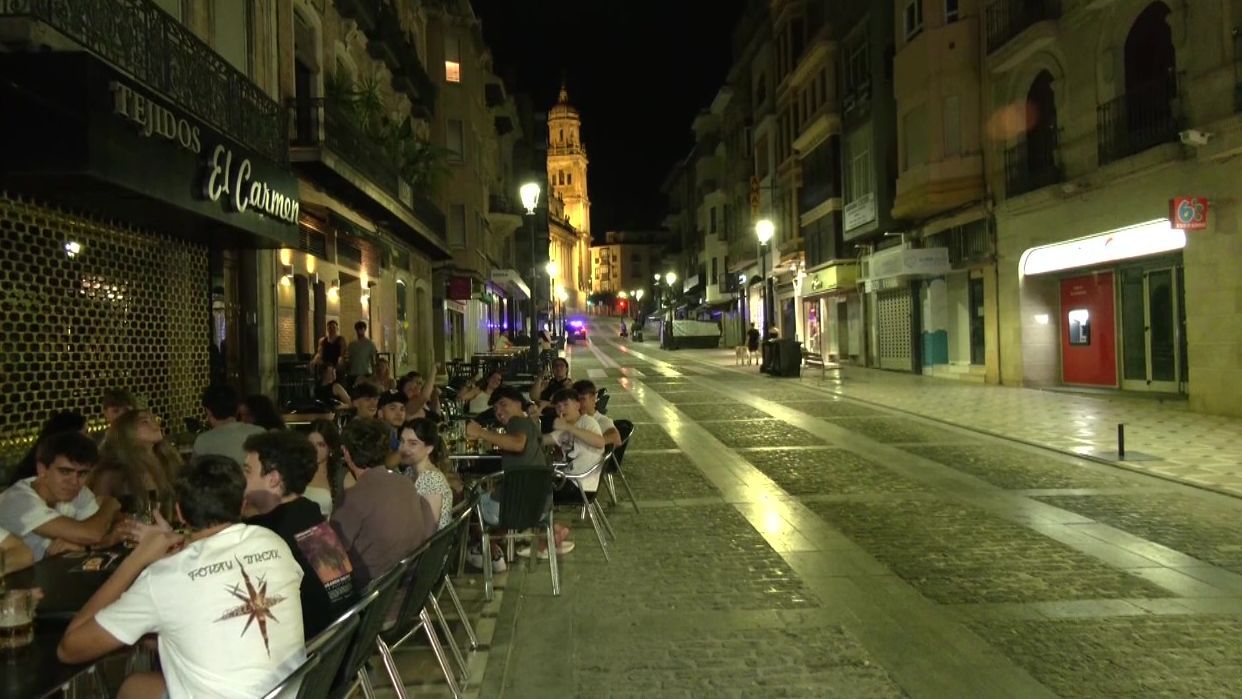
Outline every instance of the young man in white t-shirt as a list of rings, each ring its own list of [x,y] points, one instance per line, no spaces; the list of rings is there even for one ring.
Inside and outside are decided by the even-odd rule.
[[[612,419],[597,410],[597,404],[598,390],[595,384],[589,380],[581,380],[573,383],[573,389],[578,393],[581,412],[595,419],[599,425],[606,444],[615,448],[621,445],[622,439]]]
[[[269,529],[240,523],[247,480],[239,466],[226,456],[201,457],[185,468],[175,484],[178,516],[192,531],[187,537],[171,532],[166,523],[141,529],[139,544],[72,620],[57,650],[62,662],[82,663],[97,659],[152,633],[157,634],[162,673],[136,673],[125,680],[119,696],[208,699],[264,696],[305,660],[300,588],[303,572],[284,540]]]
[[[130,533],[131,521],[119,517],[120,505],[113,497],[97,497],[84,484],[97,459],[97,448],[93,440],[80,432],[61,432],[45,437],[36,448],[36,475],[19,481],[0,495],[0,527],[20,537],[33,554],[35,560],[88,546],[108,547],[116,544]]]
[[[582,414],[577,392],[570,387],[552,394],[550,403],[558,412],[553,424],[553,432],[543,436],[543,444],[559,446],[570,466],[565,472],[574,475],[586,473],[602,459],[605,443],[599,424],[593,417]],[[587,478],[566,483],[554,493],[555,501],[562,504],[581,505],[581,496],[577,491],[578,487],[590,494],[597,490],[600,478],[600,470]],[[554,530],[557,553],[564,554],[573,550],[575,544],[568,539],[570,531],[567,527],[556,523]],[[540,542],[539,557],[547,556],[546,542]],[[523,556],[530,556],[530,549],[525,547],[517,552]]]

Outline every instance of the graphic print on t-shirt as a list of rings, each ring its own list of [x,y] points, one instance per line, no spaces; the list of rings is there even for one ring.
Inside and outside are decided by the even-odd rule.
[[[258,587],[255,586],[240,560],[235,557],[245,588],[244,594],[241,585],[235,584],[229,589],[231,595],[243,603],[226,611],[215,621],[219,622],[244,616],[248,618],[240,636],[244,637],[251,624],[257,622],[269,659],[271,657],[270,642],[267,630],[267,623],[269,619],[279,624],[279,619],[272,613],[272,609],[286,599],[283,595],[267,595],[267,582],[262,576],[258,580]]]
[[[336,533],[328,522],[323,522],[297,534],[295,540],[301,552],[322,583],[331,601],[335,603],[352,595],[352,563],[344,547]]]

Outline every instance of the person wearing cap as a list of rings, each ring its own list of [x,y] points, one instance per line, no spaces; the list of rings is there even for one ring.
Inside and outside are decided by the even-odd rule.
[[[406,413],[406,396],[398,390],[390,390],[383,393],[378,400],[378,418],[391,428],[390,449],[395,452],[400,448],[400,432],[405,421]]]
[[[369,383],[363,382],[355,385],[351,391],[351,403],[356,412],[356,417],[365,419],[376,418],[380,393],[375,386]]]

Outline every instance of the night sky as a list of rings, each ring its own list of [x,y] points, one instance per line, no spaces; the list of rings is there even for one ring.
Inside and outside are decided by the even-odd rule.
[[[698,112],[707,107],[724,82],[731,60],[731,35],[746,0],[472,0],[495,58],[496,69],[512,90],[531,94],[537,109],[547,110],[555,103],[563,73],[567,77],[570,99],[583,115],[583,136],[590,160],[589,180],[593,233],[598,240],[608,230],[657,229],[666,212],[660,185],[674,163],[686,157],[694,143],[690,125]]]

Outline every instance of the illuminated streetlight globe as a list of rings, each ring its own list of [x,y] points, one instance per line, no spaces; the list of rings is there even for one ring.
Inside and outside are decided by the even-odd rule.
[[[545,269],[547,273],[550,278],[554,278],[558,276],[560,271],[559,264],[555,261],[550,261],[546,264]]]
[[[623,290],[618,292],[617,293],[618,298],[623,299],[629,298],[628,297],[628,292],[627,292]]]
[[[636,290],[634,294],[636,299],[640,301],[642,300],[644,294],[644,290],[642,289],[638,289],[640,290]]]
[[[519,187],[520,198],[527,214],[534,214],[537,206],[541,189],[538,183],[533,182],[529,182]]]
[[[658,285],[661,279],[661,275],[657,273],[653,275],[653,278],[656,284]]]
[[[775,227],[772,221],[768,219],[760,219],[755,225],[756,234],[760,244],[766,244],[773,238],[775,231]]]
[[[678,277],[675,272],[669,271],[665,276],[665,280],[667,284],[671,287],[676,282]]]

